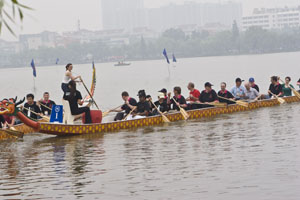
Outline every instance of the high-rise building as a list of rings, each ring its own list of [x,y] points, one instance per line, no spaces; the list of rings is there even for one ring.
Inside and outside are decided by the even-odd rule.
[[[162,30],[179,26],[192,24],[201,27],[211,23],[217,23],[230,27],[235,19],[239,25],[242,17],[242,8],[241,4],[232,2],[223,3],[219,4],[215,3],[203,3],[187,2],[182,5],[178,5],[172,4],[158,8],[148,9],[148,23],[149,27],[158,30]]]
[[[299,7],[289,8],[288,7],[282,8],[270,8],[254,9],[253,14],[248,16],[243,16],[242,22],[242,26],[243,30],[247,30],[251,27],[260,27],[264,29],[274,29],[291,28],[300,27],[300,5]]]
[[[192,25],[202,27],[208,24],[219,24],[231,28],[234,20],[239,24],[241,23],[242,13],[242,7],[240,3],[231,2],[223,3],[197,3],[192,1],[186,2],[183,5],[171,4],[158,8],[145,9],[143,0],[102,0],[102,7],[103,29],[122,29],[133,30],[134,28],[147,27],[156,31],[162,31],[170,28],[181,27],[187,25]]]
[[[138,27],[142,27],[146,25],[145,20],[145,14],[144,1],[142,0],[102,0],[101,3],[102,8],[102,12],[103,28],[106,29],[124,29],[131,30],[134,28]]]

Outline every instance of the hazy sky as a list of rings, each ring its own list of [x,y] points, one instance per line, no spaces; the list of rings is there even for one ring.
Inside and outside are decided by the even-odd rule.
[[[44,30],[54,31],[59,32],[76,30],[76,25],[79,18],[82,28],[94,30],[98,30],[102,28],[101,21],[101,0],[18,0],[21,2],[35,9],[34,11],[27,11],[25,17],[22,30],[16,32],[25,34],[30,33],[38,33]],[[300,5],[300,0],[235,0],[243,3],[243,7],[244,13],[249,13],[254,7],[272,7],[288,5]],[[158,7],[170,3],[182,3],[188,0],[145,0],[145,7]],[[14,40],[14,38],[4,29],[0,38],[7,40]],[[205,2],[221,2],[225,0],[190,0],[188,1]]]

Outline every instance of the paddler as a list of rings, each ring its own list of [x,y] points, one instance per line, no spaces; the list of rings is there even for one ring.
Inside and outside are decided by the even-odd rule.
[[[43,114],[44,115],[49,116],[47,115],[51,115],[51,111],[50,108],[51,110],[53,106],[57,104],[54,101],[50,100],[50,97],[49,92],[44,92],[43,97],[44,98],[40,100],[39,103],[41,106],[41,110]]]
[[[190,92],[189,95],[189,97],[185,100],[190,102],[190,104],[188,104],[188,109],[197,109],[202,107],[198,104],[194,104],[195,102],[199,100],[200,96],[200,91],[196,89],[195,88],[195,84],[191,82],[190,82],[187,87]]]
[[[222,89],[218,92],[219,102],[224,103],[231,104],[235,104],[235,102],[227,100],[225,100],[228,99],[234,100],[234,96],[226,89],[227,84],[224,82],[222,82],[220,86],[221,88]],[[222,98],[220,98],[220,97],[224,97]],[[223,98],[227,98],[225,99],[223,99]]]
[[[212,88],[213,85],[209,82],[206,82],[204,86],[205,86],[205,90],[202,91],[200,95],[200,99],[199,97],[200,102],[204,104],[206,103],[219,102],[219,100],[216,92]],[[208,105],[202,105],[202,107],[212,107],[214,106]]]
[[[186,100],[181,94],[181,88],[179,86],[175,86],[173,90],[174,94],[173,98],[171,98],[171,93],[168,93],[168,101],[167,99],[168,105],[172,105],[172,110],[176,110],[179,111],[180,109],[179,107],[186,109],[187,109],[187,105]],[[175,102],[174,100],[175,98]]]
[[[253,88],[257,90],[257,92],[260,92],[259,87],[255,82],[255,80],[252,76],[250,79],[249,77],[249,82],[252,88]]]
[[[75,81],[79,79],[80,81],[81,77],[82,76],[78,76],[74,77],[72,74],[73,65],[70,63],[66,65],[66,71],[61,85],[62,91],[63,89],[64,94],[69,91],[68,83],[72,80]]]
[[[271,83],[269,87],[269,91],[268,91],[270,98],[274,95],[271,94],[277,95],[275,96],[279,97],[283,95],[282,86],[278,81],[278,77],[276,76],[272,76],[271,79]]]
[[[160,112],[164,113],[169,111],[169,105],[167,103],[167,99],[165,99],[164,93],[159,92],[158,95],[158,100],[155,102],[154,102],[155,106],[151,105],[153,106],[151,107],[155,110],[153,110],[153,115],[157,115],[159,114],[156,108],[154,107],[156,106],[159,110]]]
[[[299,86],[299,90],[300,88],[300,78],[297,83],[297,86]],[[300,92],[300,90],[299,91],[297,92]]]
[[[292,90],[291,88],[295,89],[294,88],[294,86],[290,84],[291,80],[291,79],[288,75],[285,79],[285,83],[282,84],[283,97],[284,96],[292,96]]]
[[[114,121],[119,121],[123,119],[124,119],[125,115],[128,115],[132,109],[136,106],[137,106],[137,101],[133,98],[129,96],[128,92],[124,91],[121,95],[123,100],[125,102],[123,106],[119,109],[112,110],[112,112],[118,112],[114,119]]]
[[[168,89],[164,88],[159,91],[157,92],[163,93],[165,97],[166,100],[168,98],[167,93],[168,95],[167,90]]]
[[[34,100],[34,95],[32,94],[27,94],[26,98],[27,102],[24,104],[24,108],[23,110],[24,114],[31,118],[36,119],[37,119],[40,117],[37,115],[38,114],[41,115],[41,112],[40,108]],[[38,113],[36,114],[34,113]],[[34,112],[31,112],[32,111]]]
[[[65,93],[64,98],[64,99],[69,101],[71,113],[73,115],[78,115],[84,113],[85,113],[85,124],[91,124],[92,122],[90,113],[90,109],[88,106],[82,107],[79,108],[78,105],[83,105],[84,101],[82,101],[82,96],[80,92],[76,89],[76,82],[73,80],[71,80],[68,85],[69,91]]]
[[[249,100],[257,101],[261,96],[258,91],[254,88],[252,88],[250,83],[246,82],[244,85],[246,89],[245,91],[245,95],[244,99]]]
[[[145,90],[140,90],[138,93],[139,101],[137,105],[137,107],[135,111],[134,113],[133,111],[133,118],[137,117],[135,116],[148,117],[150,114],[150,105],[148,101],[146,100],[146,96],[147,96],[145,92]]]
[[[236,78],[235,82],[236,84],[230,91],[234,97],[236,99],[234,100],[239,100],[245,97],[245,90],[244,86],[242,86],[243,79],[242,81],[241,78]]]

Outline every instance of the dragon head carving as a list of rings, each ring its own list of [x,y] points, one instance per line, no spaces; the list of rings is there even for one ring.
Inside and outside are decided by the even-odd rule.
[[[16,107],[21,104],[25,101],[25,98],[24,98],[18,102],[16,104],[15,102],[17,101],[17,97],[14,99],[6,100],[2,100],[0,103],[0,115],[14,115],[20,110]]]

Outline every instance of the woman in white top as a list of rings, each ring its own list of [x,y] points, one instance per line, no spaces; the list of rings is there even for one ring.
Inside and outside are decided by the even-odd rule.
[[[72,74],[73,65],[70,63],[66,65],[66,70],[65,75],[63,79],[61,87],[64,93],[64,94],[69,91],[68,84],[71,80],[76,81],[76,79],[81,79],[81,76],[76,76],[75,78]]]

